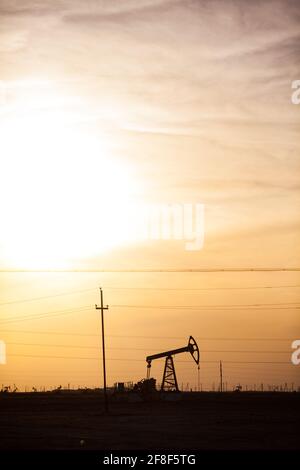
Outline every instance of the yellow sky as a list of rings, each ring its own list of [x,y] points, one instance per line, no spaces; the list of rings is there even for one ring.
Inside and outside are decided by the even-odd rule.
[[[300,267],[299,236],[299,107],[291,103],[291,82],[299,78],[299,10],[295,1],[244,2],[200,1],[67,1],[0,1],[0,203],[1,219],[0,242],[0,339],[7,341],[8,363],[0,368],[3,383],[54,386],[62,383],[99,385],[101,369],[99,357],[99,319],[93,305],[99,301],[97,287],[102,284],[110,309],[107,315],[109,368],[109,384],[119,380],[137,380],[145,375],[145,354],[184,345],[191,333],[204,351],[202,382],[206,388],[218,381],[217,363],[205,362],[224,360],[228,383],[299,383],[297,367],[290,365],[291,341],[300,336],[299,304],[299,272],[270,272],[182,273],[187,269],[272,268],[294,269]],[[199,251],[186,251],[184,240],[146,240],[136,234],[139,217],[147,205],[204,204],[204,247]],[[178,381],[197,386],[197,371],[189,357],[182,357],[178,363]],[[170,268],[179,272],[165,273],[87,272],[101,270],[162,270]],[[29,273],[33,270],[76,270],[82,273]],[[152,368],[160,381],[162,362]],[[248,338],[268,338],[256,343]],[[256,364],[260,361],[288,364]]]

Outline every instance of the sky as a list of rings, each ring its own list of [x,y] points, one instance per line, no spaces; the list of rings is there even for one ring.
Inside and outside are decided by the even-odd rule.
[[[299,307],[300,303],[300,223],[299,107],[291,102],[292,82],[300,78],[299,56],[300,16],[297,0],[234,1],[144,0],[103,1],[61,0],[0,0],[0,214],[0,338],[7,343],[7,364],[0,369],[3,384],[16,383],[20,388],[36,386],[54,387],[58,385],[91,386],[101,384],[100,330],[99,317],[93,306],[99,301],[98,287],[102,285],[109,310],[106,314],[109,382],[137,380],[145,376],[145,355],[184,345],[190,333],[198,340],[202,358],[200,383],[207,389],[218,384],[218,361],[222,359],[228,388],[238,384],[299,384],[299,369],[290,362],[292,340],[300,337]],[[178,208],[202,206],[201,249],[187,251],[184,236],[155,240],[141,235],[138,230],[149,207],[163,208],[167,205]],[[188,354],[178,358],[178,382],[186,387],[198,387],[198,371]],[[153,372],[160,382],[163,363],[153,364]]]

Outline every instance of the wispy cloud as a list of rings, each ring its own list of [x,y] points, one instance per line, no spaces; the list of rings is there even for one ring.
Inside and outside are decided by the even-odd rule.
[[[239,200],[246,204],[265,196],[271,201],[267,207],[256,207],[262,218],[274,221],[278,205],[289,214],[290,219],[294,218],[294,196],[300,190],[296,181],[300,173],[299,150],[299,107],[290,105],[291,81],[300,77],[300,19],[299,2],[295,0],[235,1],[213,0],[143,0],[109,1],[53,0],[40,1],[26,0],[14,2],[2,0],[0,6],[2,29],[0,36],[0,78],[11,91],[11,104],[19,82],[26,87],[26,80],[47,80],[60,88],[68,99],[61,104],[63,110],[80,117],[79,121],[93,125],[93,131],[108,129],[119,153],[134,162],[137,168],[145,176],[150,188],[165,199],[193,194],[214,203]],[[243,216],[240,208],[231,216],[237,220]],[[80,102],[75,110],[71,99],[80,97]],[[41,92],[41,106],[51,107],[49,100],[45,103]]]

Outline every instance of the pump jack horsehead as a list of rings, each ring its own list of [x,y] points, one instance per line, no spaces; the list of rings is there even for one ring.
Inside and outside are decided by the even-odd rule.
[[[175,369],[173,357],[172,356],[185,352],[189,352],[196,363],[199,367],[200,358],[200,354],[198,346],[194,338],[191,335],[189,338],[188,345],[184,347],[152,355],[146,357],[147,367],[147,380],[151,379],[150,378],[150,374],[151,364],[152,360],[153,360],[165,357],[165,364],[162,383],[161,388],[162,391],[179,391]]]

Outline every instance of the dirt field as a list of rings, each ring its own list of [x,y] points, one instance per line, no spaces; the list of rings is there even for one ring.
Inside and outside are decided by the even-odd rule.
[[[183,394],[182,399],[176,402],[160,401],[149,403],[129,403],[111,402],[109,415],[103,415],[103,398],[96,393],[78,394],[0,394],[0,449],[78,449],[83,447],[87,449],[145,449],[149,450],[180,449],[300,449],[299,431],[300,413],[300,393],[200,393]]]

